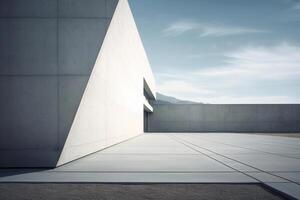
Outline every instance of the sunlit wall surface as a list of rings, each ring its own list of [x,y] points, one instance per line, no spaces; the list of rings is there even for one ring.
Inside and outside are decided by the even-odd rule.
[[[53,167],[70,161],[142,133],[143,129],[143,79],[147,80],[152,92],[154,91],[154,79],[128,4],[127,0],[95,0],[90,1],[80,0],[0,0],[0,110],[0,167]]]

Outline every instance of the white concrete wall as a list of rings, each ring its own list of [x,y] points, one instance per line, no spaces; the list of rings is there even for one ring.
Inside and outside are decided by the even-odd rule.
[[[93,69],[82,99],[61,154],[57,165],[60,165],[120,142],[143,133],[143,104],[144,100],[143,91],[143,80],[145,79],[152,92],[155,94],[155,83],[148,60],[129,6],[127,0],[120,0],[114,14],[95,65]]]

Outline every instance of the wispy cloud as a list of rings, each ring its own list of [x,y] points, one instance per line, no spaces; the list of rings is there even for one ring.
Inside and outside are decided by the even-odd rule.
[[[295,103],[299,102],[299,99],[288,96],[283,96],[285,95],[279,96],[275,96],[269,95],[271,96],[226,96],[206,97],[199,97],[194,100],[198,102],[217,104],[258,104],[267,103],[278,104],[291,103]]]
[[[277,46],[269,48],[261,47],[247,47],[243,49],[229,53],[226,55],[228,59],[226,65],[198,71],[197,74],[201,76],[212,77],[219,77],[228,78],[237,77],[245,79],[264,79],[281,80],[300,76],[300,47],[296,46],[292,46],[286,43],[284,43]]]
[[[296,88],[300,81],[300,46],[295,46],[288,43],[283,43],[278,45],[270,47],[262,47],[258,46],[246,47],[224,54],[227,58],[224,65],[199,70],[183,71],[174,71],[169,74],[165,72],[158,77],[158,90],[162,93],[184,99],[207,103],[300,103],[300,98],[298,94],[291,95],[282,89],[290,86]],[[256,93],[262,87],[265,93]]]
[[[198,23],[191,22],[185,21],[178,21],[174,23],[172,23],[166,28],[163,31],[164,34],[170,36],[176,36],[180,35],[189,31],[196,30],[198,27]]]
[[[300,2],[298,2],[294,4],[293,9],[296,10],[300,10]]]
[[[234,35],[253,33],[263,33],[268,31],[251,28],[235,26],[229,26],[220,24],[206,23],[202,23],[190,21],[178,21],[168,25],[163,31],[164,35],[167,36],[178,36],[188,32],[192,32],[196,34],[201,37],[208,37],[206,36],[216,37]]]
[[[194,85],[194,84],[185,80],[166,80],[161,83],[158,88],[159,92],[166,94],[173,94],[184,95],[182,94],[189,95],[203,95],[212,94],[215,92],[211,90],[209,90],[198,85]]]
[[[198,82],[191,82],[188,80],[167,80],[159,84],[158,91],[161,93],[175,97],[184,100],[190,100],[196,102],[216,104],[255,104],[270,103],[274,104],[289,103],[299,103],[299,98],[291,96],[285,95],[249,95],[229,94],[225,94],[221,91],[224,87],[222,86],[223,82],[222,80],[217,81],[221,85],[219,88],[215,88],[213,85],[207,84],[206,85],[202,82],[196,83]]]

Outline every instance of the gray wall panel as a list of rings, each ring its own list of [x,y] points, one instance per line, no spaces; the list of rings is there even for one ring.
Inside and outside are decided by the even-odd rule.
[[[16,149],[17,150],[1,150],[0,153],[0,166],[3,167],[33,167],[33,161],[35,161],[35,166],[38,167],[44,167],[55,166],[56,163],[58,159],[59,153],[57,150],[45,149],[24,149],[20,150]]]
[[[0,19],[0,46],[1,44],[0,53],[0,74],[57,74],[57,26],[56,19],[17,19],[15,18],[11,19],[7,18],[5,19]]]
[[[296,119],[300,118],[299,115],[300,111],[300,107],[297,105],[286,105],[284,109],[282,107],[282,111],[281,120],[285,122],[294,121]]]
[[[107,17],[106,4],[106,0],[59,0],[59,16],[62,17]]]
[[[300,132],[300,104],[288,105],[283,104],[279,105],[264,104],[258,105],[224,105],[202,104],[191,104],[187,105],[173,104],[157,104],[153,103],[154,112],[149,114],[148,120],[148,130],[151,132]]]
[[[57,145],[57,77],[21,76],[1,77],[0,78],[0,89],[1,93],[0,100],[0,108],[1,112],[0,119],[0,149],[25,149],[27,148],[32,149],[40,148],[49,149],[55,149]]]
[[[100,48],[104,39],[107,29],[108,20],[104,19],[60,19],[59,24],[59,68],[60,74],[80,74],[89,75],[93,67]]]
[[[0,17],[56,17],[57,15],[57,0],[0,0]]]

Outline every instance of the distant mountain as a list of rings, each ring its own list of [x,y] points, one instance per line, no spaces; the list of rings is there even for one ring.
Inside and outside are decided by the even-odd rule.
[[[164,104],[170,104],[168,103],[175,104],[199,104],[199,102],[188,101],[186,100],[181,100],[174,97],[169,96],[161,94],[162,93],[156,93],[156,95],[157,99],[156,99],[155,103]],[[201,102],[200,104],[202,104]]]

